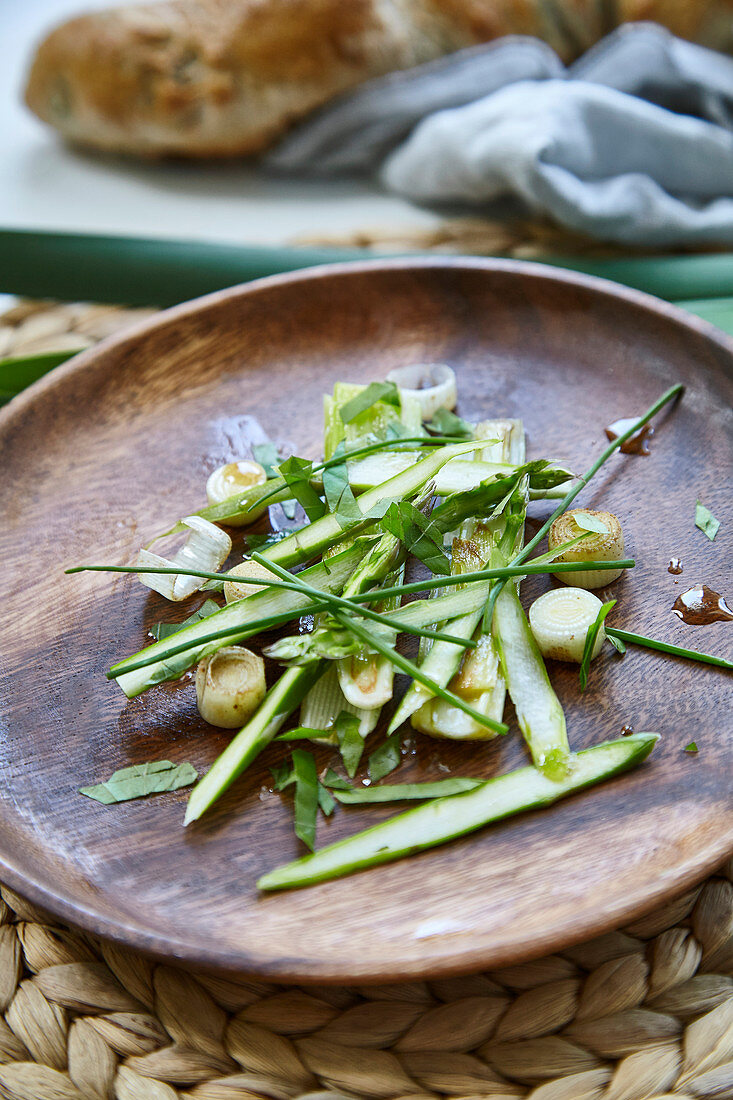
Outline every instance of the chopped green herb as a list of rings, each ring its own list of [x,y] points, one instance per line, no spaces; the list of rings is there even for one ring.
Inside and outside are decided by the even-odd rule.
[[[305,511],[308,518],[311,523],[325,515],[326,507],[316,491],[310,483],[313,473],[313,463],[309,460],[303,459],[296,456],[291,456],[280,465],[279,471],[293,496]],[[282,504],[285,511],[285,507],[287,501]],[[294,518],[294,513],[287,518]]]
[[[575,525],[585,531],[608,535],[609,531],[607,525],[597,517],[587,512],[578,511],[572,516]]]
[[[329,510],[339,518],[343,518],[346,522],[362,519],[362,514],[349,482],[347,465],[345,461],[340,464],[331,466],[323,470],[323,486]]]
[[[437,435],[468,438],[473,438],[475,428],[468,422],[449,410],[441,407],[437,410],[432,419],[427,425],[428,430]]]
[[[686,747],[685,745],[684,751],[691,754],[695,754],[699,752],[699,750],[696,742],[692,740]]]
[[[368,767],[369,775],[372,782],[377,782],[398,767],[401,761],[401,738],[399,732],[395,732],[369,756]]]
[[[599,611],[595,621],[589,628],[586,637],[585,644],[580,667],[580,681],[581,691],[586,690],[589,669],[592,656],[598,634],[606,617],[616,604],[618,602],[614,599],[603,604]]]
[[[336,773],[333,769],[329,768],[326,773],[323,779],[324,785],[333,790],[340,790],[342,791],[351,789],[351,784]]]
[[[157,793],[172,791],[193,784],[198,777],[196,771],[190,763],[175,764],[167,760],[161,760],[127,767],[119,770],[103,783],[95,786],[81,788],[79,793],[106,805],[134,799]]]
[[[317,811],[319,806],[319,791],[315,760],[311,753],[296,748],[292,755],[296,787],[295,794],[295,832],[299,839],[312,851],[314,850]]]
[[[458,777],[453,777],[449,779],[411,784],[396,784],[384,786],[376,786],[337,791],[335,796],[338,801],[346,805],[372,803],[380,803],[409,800],[422,800],[456,795],[474,789],[482,784],[483,780]]]
[[[619,655],[621,656],[625,655],[627,648],[624,642],[619,638],[607,632],[607,637],[609,641],[613,646]]]
[[[219,604],[208,598],[194,613],[181,623],[171,623],[159,622],[152,625],[150,632],[151,636],[158,640],[166,638],[191,625],[209,617],[220,610]]]
[[[380,401],[399,408],[400,398],[398,389],[394,382],[372,382],[363,391],[341,406],[340,411],[341,420],[345,424],[350,423],[362,413]]]
[[[364,748],[364,740],[359,731],[358,719],[352,714],[342,710],[336,720],[334,726],[345,770],[351,779],[355,776]]]
[[[320,781],[318,784],[318,803],[321,810],[327,818],[333,813],[336,804],[328,790]]]
[[[710,541],[714,540],[721,525],[720,521],[698,500],[696,503],[695,518],[695,525],[707,536]]]
[[[393,502],[382,519],[382,526],[402,542],[408,551],[424,563],[435,574],[450,575],[450,564],[442,546],[442,533],[432,521],[428,519],[411,502],[403,500],[399,502]]]
[[[274,789],[278,791],[282,791],[295,782],[295,775],[291,764],[284,762],[283,764],[269,769],[272,775]]]
[[[277,467],[279,460],[278,450],[276,446],[271,440],[267,442],[253,445],[252,450],[254,459],[262,466],[268,479],[278,477]]]

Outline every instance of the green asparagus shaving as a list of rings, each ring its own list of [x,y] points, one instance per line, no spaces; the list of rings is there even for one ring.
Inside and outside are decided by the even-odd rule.
[[[257,885],[260,890],[275,890],[306,886],[398,859],[416,852],[434,847],[521,812],[542,808],[564,797],[619,774],[640,763],[649,755],[658,739],[658,734],[643,733],[597,745],[574,756],[566,776],[559,781],[552,780],[531,766],[521,768],[481,784],[471,791],[445,798],[435,799],[401,813],[366,830],[261,876]]]
[[[328,789],[323,783],[318,782],[318,803],[321,810],[327,818],[333,813],[336,804]]]
[[[197,772],[190,763],[175,764],[167,759],[131,766],[118,770],[106,781],[98,785],[80,788],[79,793],[106,805],[147,796],[151,794],[172,791],[193,784],[197,778]]]
[[[446,408],[441,407],[437,410],[432,419],[426,426],[428,430],[439,436],[444,436],[472,438],[474,434],[473,426],[468,422]]]
[[[519,553],[515,555],[509,564],[518,565],[526,559],[534,548],[545,536],[555,520],[567,510],[570,505],[612,454],[649,421],[667,404],[680,396],[684,391],[684,386],[679,383],[670,388],[637,420],[624,432],[609,444],[584,475],[579,478],[575,486],[571,488],[555,510]],[[506,581],[501,579],[491,589],[485,610],[482,629],[484,633],[489,633],[496,600]]]
[[[642,635],[615,628],[607,627],[606,632],[611,641],[623,644],[630,644],[658,651],[666,654],[707,664],[727,670],[733,670],[733,662],[727,659],[676,646]]]
[[[721,525],[720,521],[698,500],[696,503],[695,518],[695,526],[699,528],[707,537],[710,541],[714,540]]]
[[[220,610],[220,606],[213,600],[207,599],[196,611],[181,623],[173,623],[159,622],[152,625],[150,632],[151,636],[156,640],[160,640],[178,632],[186,627],[209,617]]]
[[[334,724],[335,731],[342,759],[347,774],[351,779],[355,776],[364,748],[364,739],[360,734],[358,721],[355,716],[343,710],[337,718]]]
[[[448,689],[442,687],[424,674],[422,670],[407,658],[381,641],[375,634],[354,621],[349,621],[338,611],[335,617],[355,633],[370,647],[389,659],[397,668],[430,689],[433,694],[437,695],[463,710],[480,724],[500,734],[505,734],[509,731],[506,725],[488,718],[476,711]]]
[[[316,820],[319,804],[319,793],[316,767],[313,754],[297,748],[292,754],[295,783],[295,832],[299,839],[313,852],[315,845]]]
[[[382,519],[382,526],[402,542],[406,549],[421,561],[435,574],[450,575],[450,564],[443,550],[441,530],[409,501],[400,501],[392,504]]]
[[[509,585],[502,591],[496,604],[496,612],[492,624],[493,637],[499,653],[502,671],[516,712],[517,720],[536,767],[553,780],[560,780],[566,775],[571,757],[563,709],[550,683],[542,657],[534,638],[514,585]]]
[[[336,800],[345,805],[384,803],[399,801],[425,800],[461,794],[481,786],[486,780],[457,777],[452,777],[444,780],[407,784],[400,784],[343,790],[338,790],[335,795]]]
[[[545,460],[535,461],[513,468],[510,474],[493,478],[465,491],[450,496],[433,510],[432,519],[442,532],[455,530],[464,521],[476,516],[488,519],[493,512],[501,512],[524,476],[544,469],[549,465]]]
[[[369,756],[368,765],[369,776],[372,782],[377,782],[397,768],[401,762],[401,739],[399,733],[394,733],[389,737]]]
[[[261,706],[234,738],[195,787],[190,796],[184,821],[185,826],[198,819],[242,773],[259,754],[274,738],[325,669],[328,662],[320,661],[300,668],[288,669],[267,694]]]
[[[276,445],[271,440],[267,442],[253,445],[252,449],[253,457],[263,468],[268,479],[275,478],[278,476],[277,467],[280,461]]]
[[[400,404],[400,393],[394,382],[373,382],[365,387],[363,391],[340,407],[341,420],[345,424],[351,423],[358,416],[380,401],[398,408]]]
[[[617,600],[614,599],[603,604],[599,611],[595,621],[589,628],[587,632],[579,673],[581,691],[585,691],[587,684],[588,674],[597,637],[600,630],[609,612],[616,606]]]
[[[692,754],[698,754],[699,750],[697,743],[693,741],[686,746],[685,745],[684,752]]]
[[[292,456],[279,465],[280,472],[292,495],[304,509],[308,518],[311,523],[325,515],[326,507],[316,491],[310,483],[313,465],[311,461]]]

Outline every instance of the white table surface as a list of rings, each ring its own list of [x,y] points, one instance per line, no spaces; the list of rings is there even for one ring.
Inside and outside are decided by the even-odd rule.
[[[103,0],[0,0],[0,40],[5,46],[0,74],[0,133],[3,138],[3,155],[0,159],[0,223],[1,227],[168,237],[262,244],[279,244],[305,234],[339,234],[366,227],[430,226],[437,217],[384,193],[368,182],[282,180],[269,178],[244,163],[214,164],[146,163],[79,152],[64,145],[54,131],[40,123],[22,104],[21,92],[34,45],[50,27],[83,10],[108,6]]]

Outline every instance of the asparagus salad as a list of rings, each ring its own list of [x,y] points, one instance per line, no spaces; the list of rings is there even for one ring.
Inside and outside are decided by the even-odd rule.
[[[574,753],[568,740],[565,717],[542,658],[578,662],[583,690],[591,662],[605,643],[664,645],[603,625],[614,602],[603,604],[591,590],[606,586],[635,564],[625,554],[621,525],[616,515],[569,506],[609,456],[635,436],[683,387],[673,386],[639,419],[630,421],[579,479],[553,460],[527,459],[521,420],[499,419],[470,423],[455,414],[456,382],[450,367],[405,367],[367,386],[339,382],[324,400],[325,429],[322,461],[279,455],[274,444],[254,446],[253,455],[220,468],[207,480],[208,505],[166,533],[186,537],[181,549],[169,559],[144,548],[133,566],[77,566],[137,574],[140,582],[176,603],[206,589],[215,593],[181,624],[157,624],[154,643],[115,664],[108,674],[130,698],[194,669],[198,708],[206,722],[235,731],[227,748],[200,779],[190,765],[159,761],[127,768],[82,794],[107,803],[192,784],[184,824],[198,820],[274,740],[291,742],[285,762],[272,769],[275,790],[293,792],[295,831],[310,853],[261,877],[259,889],[274,890],[315,883],[429,848],[518,812],[541,807],[638,764],[654,749],[657,733],[637,733]],[[437,782],[382,783],[401,761],[401,741],[409,726],[423,736],[461,740],[486,740],[511,733],[503,718],[508,693],[532,763],[492,779],[453,775]],[[332,815],[337,804],[367,804],[415,803],[412,808],[335,844],[314,851],[317,815]],[[278,503],[294,524],[288,530],[248,539],[248,557],[224,570],[233,548],[227,528],[251,525]],[[533,602],[527,617],[519,596],[522,577],[551,572],[562,584]],[[534,498],[561,501],[532,539],[524,539],[527,505]],[[307,742],[332,745],[341,762],[319,774]],[[385,709],[384,735],[370,741],[369,784],[354,782],[366,743]],[[409,677],[405,693],[394,706],[395,672]],[[410,634],[420,642],[416,658],[406,657],[404,641]],[[730,662],[687,651],[677,653],[730,668]],[[246,641],[266,632],[256,653]],[[549,550],[532,553],[547,534]],[[405,580],[418,567],[421,580]]]

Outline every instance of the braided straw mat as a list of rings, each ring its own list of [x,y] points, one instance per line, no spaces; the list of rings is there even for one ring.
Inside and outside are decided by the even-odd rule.
[[[341,1098],[493,1098],[497,1100],[724,1100],[733,1094],[733,860],[701,886],[627,928],[531,963],[469,977],[374,987],[282,987],[218,975],[192,974],[148,959],[62,925],[8,890],[0,889],[0,1093],[2,1100],[324,1100]],[[7,356],[88,345],[144,314],[107,307],[22,303],[0,318],[0,345]]]

